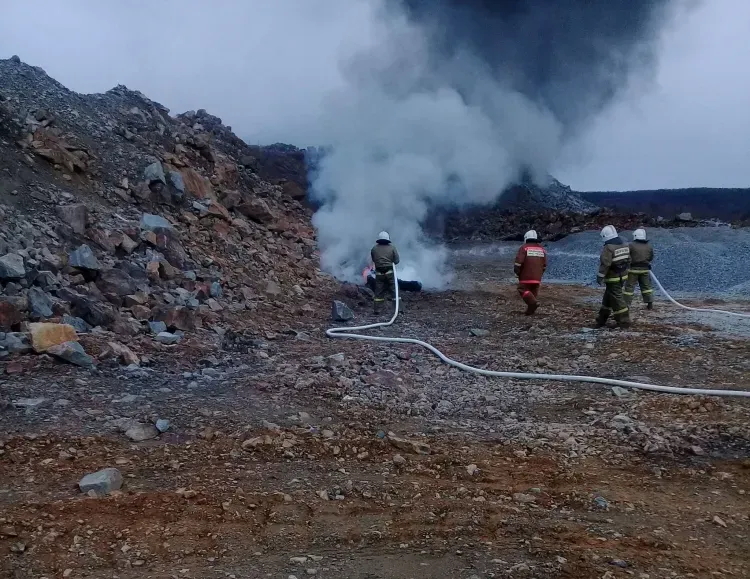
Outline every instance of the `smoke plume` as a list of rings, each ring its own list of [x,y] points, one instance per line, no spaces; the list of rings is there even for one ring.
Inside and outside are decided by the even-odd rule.
[[[389,230],[406,266],[429,289],[446,284],[445,250],[428,242],[420,227],[430,207],[491,203],[523,173],[543,185],[562,146],[619,95],[633,74],[651,71],[659,32],[669,16],[670,0],[568,0],[384,0],[377,5],[378,25],[371,44],[343,61],[346,86],[328,98],[322,120],[330,148],[311,175],[312,193],[321,206],[314,219],[322,252],[322,266],[341,279],[355,279],[379,230]]]

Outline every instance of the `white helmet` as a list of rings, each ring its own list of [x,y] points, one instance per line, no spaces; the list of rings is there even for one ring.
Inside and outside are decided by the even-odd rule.
[[[636,229],[633,233],[633,239],[639,241],[646,241],[647,239],[646,230],[642,228],[638,228],[640,229]]]
[[[526,242],[530,240],[537,240],[538,238],[537,233],[534,229],[527,231],[524,235],[524,242]]]
[[[615,227],[611,225],[607,225],[601,230],[600,234],[603,241],[608,241],[619,236]]]
[[[390,241],[390,237],[388,232],[386,231],[381,231],[378,235],[377,240],[380,241]]]

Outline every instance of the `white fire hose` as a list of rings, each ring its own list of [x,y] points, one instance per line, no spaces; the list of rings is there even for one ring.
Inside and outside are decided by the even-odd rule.
[[[684,305],[676,301],[665,289],[653,272],[649,271],[650,275],[660,290],[670,302],[679,307],[688,310],[700,312],[706,312],[717,313],[736,316],[750,319],[750,314],[746,314],[737,312],[715,309],[697,308]]]
[[[387,322],[381,322],[360,326],[331,328],[326,331],[326,335],[331,338],[344,338],[370,341],[418,345],[430,351],[447,364],[468,372],[485,376],[521,379],[528,380],[576,382],[585,382],[665,393],[691,395],[738,397],[750,398],[750,391],[689,388],[665,386],[600,377],[557,374],[528,373],[487,370],[470,366],[454,360],[448,357],[429,343],[419,340],[410,338],[373,336],[353,332],[364,331],[393,325],[398,316],[400,301],[396,268],[394,265],[395,310],[391,319]],[[658,284],[660,288],[667,295],[665,290]]]

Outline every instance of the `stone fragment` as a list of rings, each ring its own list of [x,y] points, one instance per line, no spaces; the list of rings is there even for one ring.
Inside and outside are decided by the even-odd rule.
[[[84,476],[79,482],[79,487],[82,493],[88,493],[93,490],[97,495],[106,495],[121,488],[123,482],[123,478],[119,470],[115,468],[107,468]]]
[[[84,244],[69,254],[68,261],[69,265],[76,268],[86,270],[97,271],[101,269],[101,265],[93,252],[89,246]]]
[[[89,356],[78,342],[69,341],[51,347],[47,349],[48,353],[62,360],[81,367],[91,367],[94,363],[93,359]]]
[[[24,263],[23,257],[14,253],[12,254],[7,254],[1,257],[0,258],[0,279],[5,280],[12,280],[24,278],[26,274],[26,269]]]
[[[32,347],[36,353],[44,353],[52,347],[68,342],[75,342],[78,340],[77,333],[74,327],[66,324],[46,323],[31,323],[29,325]]]
[[[354,318],[354,314],[350,308],[344,303],[338,300],[334,300],[332,306],[332,318],[334,322],[346,322],[350,321]]]

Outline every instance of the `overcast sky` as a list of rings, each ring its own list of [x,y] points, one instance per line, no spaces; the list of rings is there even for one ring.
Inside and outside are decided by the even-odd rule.
[[[322,99],[343,82],[339,72],[339,59],[373,40],[373,14],[370,0],[127,0],[0,0],[0,59],[17,53],[25,62],[39,66],[68,87],[79,92],[102,92],[120,83],[139,90],[176,112],[202,107],[219,116],[247,141],[261,143],[281,141],[306,146],[321,132],[316,125]],[[579,190],[602,190],[700,186],[750,186],[750,2],[746,0],[709,0],[664,32],[659,69],[651,84],[634,86],[623,99],[600,117],[584,139],[560,158],[554,173],[562,181]]]

